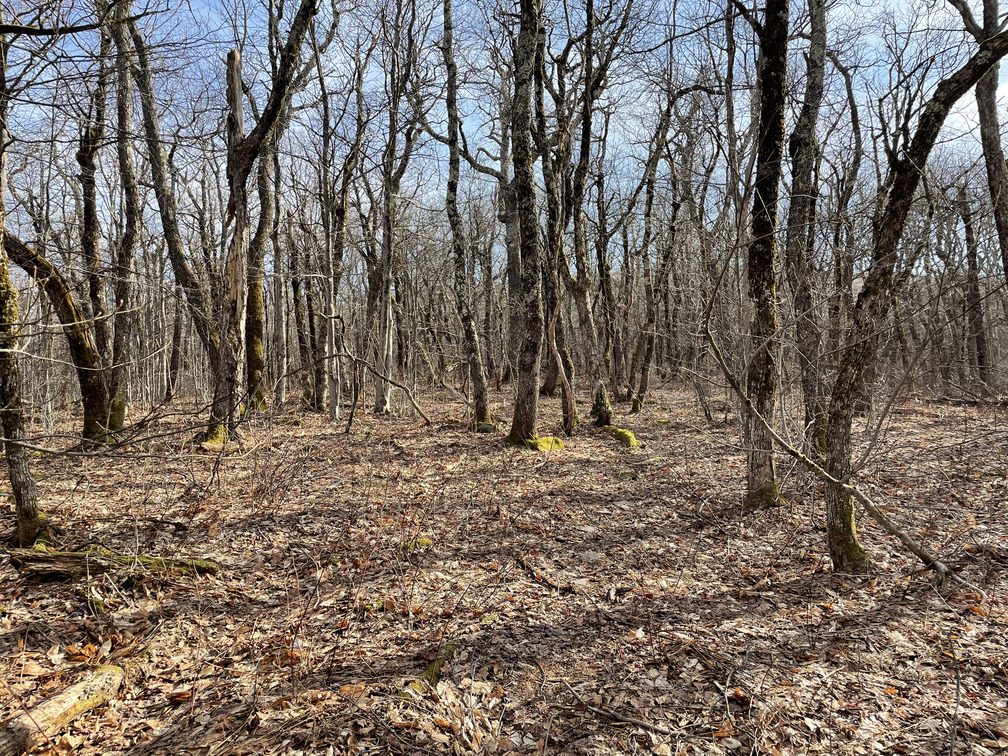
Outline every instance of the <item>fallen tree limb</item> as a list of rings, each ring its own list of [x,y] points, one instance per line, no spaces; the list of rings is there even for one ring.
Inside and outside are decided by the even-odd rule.
[[[424,420],[427,425],[432,425],[432,420],[421,408],[415,398],[411,390],[404,385],[383,374],[364,359],[356,356],[348,352],[344,352],[339,355],[350,359],[359,365],[365,368],[377,377],[402,390],[410,402],[413,408]]]
[[[78,578],[88,574],[100,574],[114,569],[139,567],[151,571],[184,574],[215,575],[219,572],[220,564],[212,560],[155,557],[143,555],[118,555],[105,551],[73,552],[46,552],[29,549],[11,549],[9,553],[12,564],[25,576]]]
[[[73,685],[10,721],[0,732],[0,756],[19,756],[44,742],[51,742],[51,738],[77,717],[108,702],[115,694],[122,683],[123,673],[121,668],[114,666],[106,666],[94,672],[86,679]]]

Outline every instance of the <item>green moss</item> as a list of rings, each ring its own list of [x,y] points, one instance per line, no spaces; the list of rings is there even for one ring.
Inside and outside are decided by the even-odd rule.
[[[552,436],[537,436],[516,442],[509,438],[508,441],[514,445],[537,451],[563,450],[565,448],[562,439]]]
[[[437,657],[424,671],[422,675],[422,679],[427,681],[433,686],[437,683],[441,676],[444,666],[451,661],[460,644],[459,640],[453,640],[446,643],[441,649]]]
[[[435,660],[425,668],[420,678],[404,685],[400,692],[401,697],[410,698],[414,697],[406,691],[413,691],[420,694],[424,694],[428,687],[435,687],[440,679],[445,665],[449,663],[455,654],[460,644],[460,640],[450,640],[440,648]]]
[[[223,449],[228,440],[228,434],[227,429],[224,423],[217,423],[208,427],[201,446],[204,450],[218,452]]]
[[[614,426],[609,425],[602,428],[605,432],[628,448],[640,448],[641,444],[631,431]]]
[[[433,547],[433,540],[427,537],[422,536],[405,542],[400,545],[400,550],[404,553],[409,553],[419,549],[427,549]]]
[[[482,422],[475,425],[474,431],[478,433],[490,434],[498,432],[498,426],[491,422]]]
[[[105,613],[107,608],[103,600],[86,588],[82,588],[77,591],[77,596],[84,604],[86,613],[92,616],[97,616]]]
[[[631,470],[622,470],[618,472],[618,477],[623,480],[631,481],[635,481],[639,479],[639,474]]]
[[[766,510],[782,506],[787,502],[780,492],[779,486],[774,482],[747,494],[743,503],[743,508],[748,511]]]

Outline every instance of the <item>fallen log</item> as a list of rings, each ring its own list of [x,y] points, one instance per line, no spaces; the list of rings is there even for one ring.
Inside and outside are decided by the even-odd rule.
[[[108,702],[120,687],[123,677],[122,669],[115,666],[108,666],[96,670],[86,679],[73,685],[10,721],[0,731],[0,756],[18,756],[51,739],[77,717]]]
[[[104,550],[83,552],[39,551],[32,549],[11,549],[9,553],[13,565],[24,575],[48,578],[78,578],[88,574],[98,574],[121,568],[140,568],[152,571],[171,572],[182,574],[217,575],[221,566],[214,560],[156,557],[141,555],[116,555]]]

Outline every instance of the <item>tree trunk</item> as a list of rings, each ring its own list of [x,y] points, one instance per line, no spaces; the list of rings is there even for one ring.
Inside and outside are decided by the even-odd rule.
[[[985,385],[990,383],[989,358],[984,320],[983,303],[980,290],[978,260],[978,242],[974,227],[973,218],[966,189],[961,186],[958,192],[958,209],[963,221],[965,235],[967,259],[967,280],[966,303],[969,338],[972,340],[975,352],[975,363],[980,382]]]
[[[996,60],[987,72],[976,85],[976,98],[980,128],[981,141],[999,246],[1004,275],[1008,280],[1008,171],[1001,141],[1001,132],[997,108],[997,97],[1000,63]],[[995,35],[1000,24],[998,0],[983,0],[983,33],[987,38]]]
[[[534,173],[534,157],[531,142],[532,114],[532,84],[540,19],[540,7],[536,0],[520,0],[520,27],[514,50],[515,94],[513,101],[511,130],[514,158],[514,190],[520,233],[521,291],[517,304],[520,308],[524,333],[518,357],[515,404],[508,442],[518,445],[525,445],[537,437],[539,366],[542,345],[544,322],[541,292],[541,245]]]
[[[789,17],[788,0],[768,0],[759,42],[762,60],[759,106],[758,146],[751,225],[752,237],[748,249],[748,287],[753,306],[753,317],[749,334],[753,350],[747,374],[747,393],[759,414],[765,418],[773,418],[777,399],[776,363],[778,354],[776,276],[775,265],[778,197],[784,139],[785,89]],[[763,425],[748,415],[746,424],[747,468],[747,490],[745,504],[746,508],[763,508],[777,505],[781,501],[773,457],[773,441]]]
[[[105,704],[114,697],[123,680],[123,670],[115,666],[107,666],[86,674],[86,678],[15,717],[0,730],[0,756],[20,756],[51,740],[72,721],[81,715]]]
[[[244,112],[240,54],[236,49],[229,52],[227,60],[228,140],[227,174],[229,194],[227,221],[234,223],[225,265],[224,311],[219,336],[221,351],[215,378],[215,391],[206,437],[207,442],[222,443],[235,431],[238,423],[240,374],[245,355],[245,327],[248,292],[249,217],[247,181],[256,160],[269,140],[274,137],[276,125],[288,107],[295,69],[299,59],[301,45],[317,9],[317,0],[303,0],[294,18],[275,73],[269,97],[253,130],[246,137],[244,123]]]
[[[809,0],[811,28],[811,41],[806,57],[806,88],[802,108],[789,145],[792,164],[792,187],[785,248],[786,275],[792,292],[795,312],[799,366],[804,401],[806,449],[812,458],[821,463],[825,452],[825,404],[822,399],[820,358],[821,330],[813,295],[815,280],[812,259],[814,244],[814,210],[817,191],[817,157],[816,128],[823,95],[826,52],[826,10],[824,0]]]
[[[108,379],[109,409],[108,429],[114,432],[123,429],[125,418],[130,344],[136,321],[133,280],[133,262],[137,247],[141,215],[141,203],[137,176],[133,160],[132,143],[132,90],[130,74],[131,59],[122,23],[114,23],[111,34],[120,37],[117,43],[116,69],[117,147],[119,174],[124,196],[125,222],[124,232],[116,251],[113,265],[115,306],[112,358]],[[128,13],[125,4],[116,9],[120,21]]]
[[[267,405],[265,378],[266,359],[265,308],[265,251],[274,225],[274,203],[273,196],[276,190],[271,179],[273,162],[272,153],[278,148],[275,140],[260,159],[256,169],[260,214],[249,248],[247,279],[248,294],[245,320],[246,342],[246,354],[245,358],[248,411],[263,411]]]
[[[3,430],[5,454],[16,513],[15,541],[21,546],[32,545],[44,528],[45,522],[38,510],[36,486],[28,465],[27,453],[23,443],[25,438],[18,359],[18,347],[20,339],[20,324],[18,308],[18,293],[11,279],[5,234],[5,206],[7,187],[7,147],[9,143],[7,118],[10,95],[6,74],[7,55],[9,44],[6,35],[0,34],[0,424]],[[0,21],[4,15],[0,9]]]
[[[182,312],[183,302],[181,288],[176,284],[175,291],[175,309],[171,344],[166,381],[166,389],[164,399],[166,404],[172,401],[178,389],[178,385],[182,354],[183,316]]]
[[[236,431],[239,409],[238,389],[245,344],[245,323],[248,292],[246,280],[249,242],[249,214],[246,182],[255,156],[242,149],[245,136],[241,64],[241,55],[236,48],[228,53],[226,69],[228,113],[227,125],[228,147],[227,173],[229,196],[226,226],[228,221],[234,223],[224,271],[224,311],[220,334],[221,352],[219,366],[215,379],[215,388],[210,420],[206,435],[206,442],[222,444]]]
[[[459,145],[459,117],[457,107],[458,78],[453,46],[452,0],[443,0],[443,29],[442,52],[447,72],[446,91],[446,107],[448,124],[449,170],[446,193],[446,210],[451,228],[454,263],[454,282],[456,305],[463,329],[464,347],[473,389],[473,422],[475,427],[492,423],[490,412],[486,377],[483,368],[479,341],[472,309],[472,277],[469,273],[471,269],[467,264],[467,243],[464,226],[457,206],[457,192],[460,166]]]
[[[826,470],[835,479],[845,483],[850,480],[852,422],[855,405],[871,372],[877,352],[879,330],[891,304],[896,252],[925,165],[951,107],[1008,52],[1008,31],[982,41],[979,49],[964,66],[938,84],[932,96],[922,109],[912,139],[902,155],[893,162],[888,197],[877,227],[870,263],[852,315],[852,322],[843,347],[828,410]],[[857,536],[850,492],[838,485],[827,486],[826,503],[828,541],[834,569],[844,572],[865,572],[869,562]]]
[[[9,232],[4,235],[5,255],[39,282],[57,315],[66,336],[72,362],[76,371],[82,398],[84,417],[82,436],[86,442],[103,443],[107,435],[109,405],[102,360],[86,318],[80,311],[70,285],[59,270],[47,259]]]

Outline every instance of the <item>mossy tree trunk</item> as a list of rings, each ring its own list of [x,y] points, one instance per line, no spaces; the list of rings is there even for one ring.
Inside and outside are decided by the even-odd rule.
[[[890,188],[876,227],[871,259],[853,310],[851,324],[841,351],[837,376],[832,390],[828,413],[826,470],[834,479],[849,482],[852,471],[850,454],[854,408],[872,374],[878,347],[879,332],[891,306],[897,250],[925,165],[943,124],[954,104],[988,72],[1008,51],[1008,32],[1002,32],[981,42],[978,50],[962,67],[939,83],[928,101],[923,105],[912,137],[893,161],[887,183]],[[864,572],[868,567],[868,559],[857,537],[851,495],[844,489],[836,485],[826,487],[826,506],[828,542],[834,569],[845,572]]]
[[[260,214],[249,248],[247,280],[248,294],[245,319],[246,345],[245,365],[248,402],[247,407],[249,411],[257,412],[266,408],[265,368],[266,364],[265,341],[265,252],[274,224],[274,203],[273,196],[275,189],[272,180],[272,152],[278,148],[274,137],[269,148],[259,160],[256,169],[257,192],[259,200]]]
[[[8,85],[6,64],[9,43],[6,35],[0,34],[0,426],[2,426],[8,473],[15,504],[16,522],[15,540],[20,545],[29,545],[35,541],[44,526],[44,520],[38,511],[36,486],[28,465],[27,453],[23,443],[25,438],[18,359],[19,331],[18,293],[11,279],[5,240],[5,202],[7,187],[7,147],[9,143],[7,118],[11,93]],[[4,14],[0,10],[0,21]]]
[[[752,210],[752,238],[748,248],[748,292],[753,305],[753,316],[749,331],[752,350],[747,376],[747,394],[763,418],[773,418],[777,399],[776,363],[778,354],[776,273],[775,266],[778,195],[783,152],[789,0],[768,0],[762,25],[759,32],[760,55],[762,59],[759,107],[758,146]],[[747,484],[746,507],[762,508],[779,504],[780,497],[773,456],[773,443],[766,427],[748,415],[745,430],[747,453]]]
[[[523,338],[517,366],[516,395],[512,421],[508,439],[511,443],[523,445],[537,436],[539,384],[539,365],[542,347],[544,321],[541,292],[541,275],[542,255],[534,173],[534,157],[531,141],[532,115],[532,88],[537,42],[540,31],[541,11],[537,0],[520,0],[520,26],[514,49],[515,95],[512,104],[511,138],[514,158],[514,189],[519,228],[521,276],[520,298],[517,303],[522,315]]]

